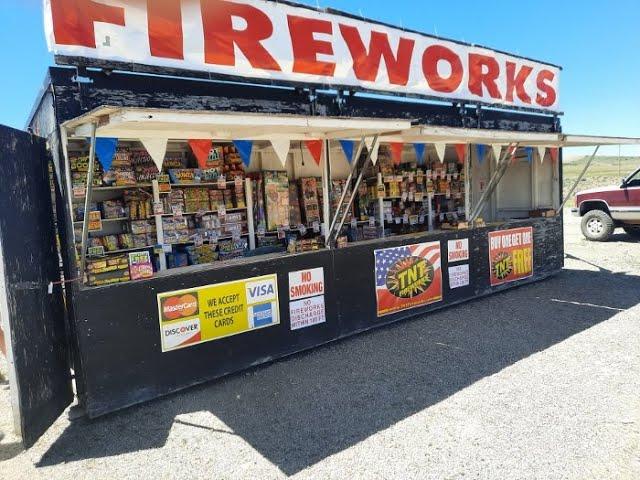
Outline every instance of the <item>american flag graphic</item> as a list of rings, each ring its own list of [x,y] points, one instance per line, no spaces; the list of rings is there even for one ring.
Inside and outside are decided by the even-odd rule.
[[[442,283],[440,242],[430,242],[379,250],[375,250],[377,313],[381,316],[433,303],[442,299]],[[425,259],[433,268],[431,276],[427,282],[422,282],[420,286],[407,295],[400,296],[388,288],[395,283],[395,272],[404,271],[416,263],[415,257]]]

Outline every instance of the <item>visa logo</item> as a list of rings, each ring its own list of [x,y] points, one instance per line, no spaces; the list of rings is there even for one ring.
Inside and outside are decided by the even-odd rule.
[[[246,285],[247,298],[249,303],[255,303],[275,300],[277,296],[276,291],[275,279],[269,279],[250,283]]]

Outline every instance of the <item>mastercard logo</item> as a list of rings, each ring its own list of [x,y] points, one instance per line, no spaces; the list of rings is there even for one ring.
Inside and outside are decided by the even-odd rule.
[[[180,296],[173,296],[162,300],[162,314],[164,320],[174,320],[193,316],[198,314],[199,307],[197,294],[188,294]]]

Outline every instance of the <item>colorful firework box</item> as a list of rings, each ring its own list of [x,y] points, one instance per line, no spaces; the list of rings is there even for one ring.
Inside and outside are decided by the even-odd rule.
[[[318,194],[318,183],[316,178],[311,177],[300,179],[300,186],[302,201],[302,210],[304,214],[305,222],[308,226],[314,222],[320,222],[320,202]]]
[[[274,172],[264,172],[264,188],[266,208],[266,218],[267,230],[274,231],[281,227],[289,227],[289,187],[287,173],[276,171]]]

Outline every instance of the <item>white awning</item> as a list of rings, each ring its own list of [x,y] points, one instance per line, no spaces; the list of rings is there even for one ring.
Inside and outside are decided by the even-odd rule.
[[[361,118],[345,118],[290,115],[239,113],[229,113],[205,111],[108,107],[101,107],[93,111],[63,123],[70,137],[91,137],[91,123],[97,123],[96,137],[111,137],[123,139],[158,138],[179,140],[196,139],[237,140],[243,139],[254,140],[270,140],[278,137],[293,140],[358,138],[380,134],[406,131],[411,128],[411,122],[407,120]]]
[[[569,134],[567,135],[561,135],[560,146],[565,147],[606,146],[609,145],[640,145],[640,138],[628,137],[613,137],[603,136],[581,135],[575,135]]]
[[[505,145],[518,143],[522,146],[574,147],[605,145],[640,145],[640,138],[596,136],[512,131],[428,126],[416,126],[399,134],[395,133],[387,134],[382,137],[382,142],[428,143],[500,144]]]
[[[640,145],[640,138],[595,136],[447,127],[421,125],[412,127],[411,121],[399,119],[350,118],[273,114],[266,114],[124,107],[112,107],[104,106],[64,123],[70,137],[85,138],[91,136],[91,123],[97,123],[97,137],[113,137],[123,139],[154,138],[178,140],[197,139],[234,140],[246,139],[253,140],[270,140],[277,138],[292,140],[325,139],[358,139],[380,134],[380,142],[428,143],[500,144],[505,145],[518,143],[522,146],[577,147],[604,145]]]

